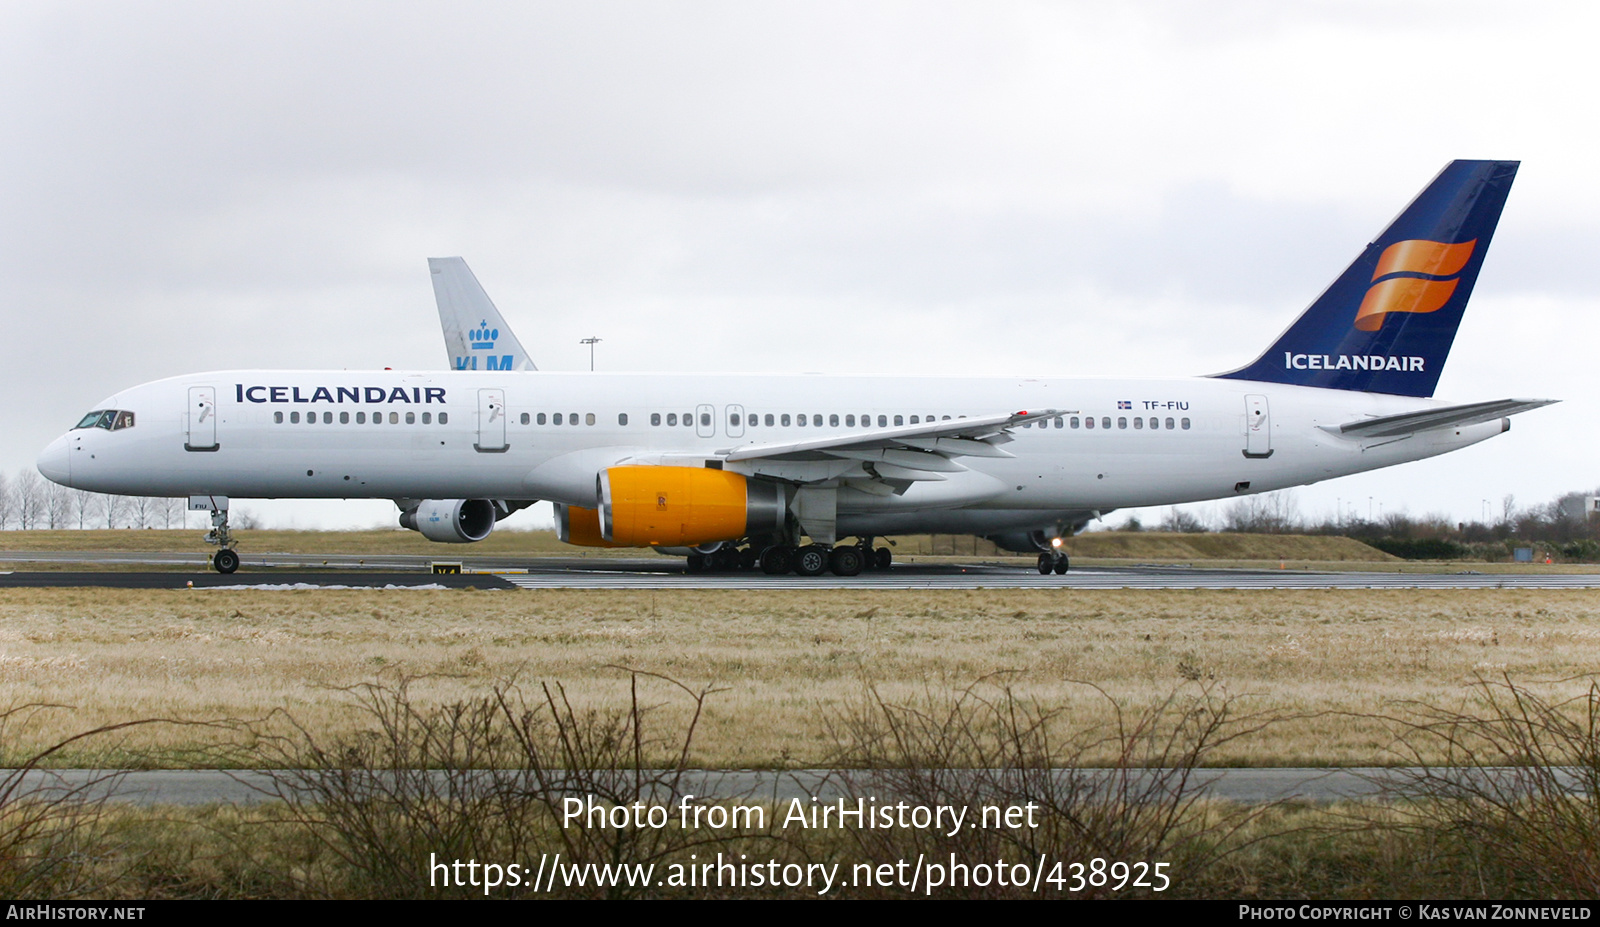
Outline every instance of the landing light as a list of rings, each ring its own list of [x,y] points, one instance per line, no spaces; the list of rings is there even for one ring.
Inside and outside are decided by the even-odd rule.
[[[1058,537],[1051,539],[1051,546],[1054,548],[1060,548],[1062,545],[1062,539]]]

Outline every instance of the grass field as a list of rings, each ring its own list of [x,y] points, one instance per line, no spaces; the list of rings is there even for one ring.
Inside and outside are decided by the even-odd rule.
[[[339,689],[375,680],[423,675],[414,692],[423,701],[445,702],[483,691],[498,680],[561,681],[579,705],[615,705],[626,693],[625,667],[664,674],[693,687],[715,686],[697,744],[697,763],[722,767],[821,766],[837,754],[837,721],[873,687],[891,701],[956,690],[983,679],[1010,684],[1022,697],[1065,708],[1073,724],[1105,720],[1112,702],[1137,709],[1181,686],[1212,685],[1236,698],[1238,711],[1280,713],[1286,718],[1216,754],[1214,762],[1247,765],[1362,765],[1394,762],[1391,728],[1378,718],[1412,700],[1449,705],[1477,677],[1505,674],[1558,691],[1582,689],[1579,677],[1600,667],[1600,591],[838,591],[794,592],[434,591],[164,591],[12,590],[0,594],[0,705],[45,702],[72,707],[47,713],[27,732],[7,732],[12,752],[97,724],[140,718],[261,718],[281,709],[314,732],[345,732],[358,723],[351,701]],[[157,726],[126,732],[115,753],[119,762],[204,766],[210,761],[181,752],[206,743],[211,731]],[[665,730],[680,722],[686,703],[668,685],[645,686]],[[59,766],[88,762],[87,747],[59,756]]]

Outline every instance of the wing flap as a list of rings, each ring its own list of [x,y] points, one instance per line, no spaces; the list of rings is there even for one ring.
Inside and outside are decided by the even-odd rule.
[[[811,453],[831,453],[837,451],[871,451],[913,447],[920,452],[931,450],[939,456],[1012,456],[994,446],[1012,440],[1010,430],[1026,422],[1051,418],[1061,412],[1051,409],[948,420],[836,435],[802,441],[747,445],[723,450],[719,455],[729,462]],[[972,444],[981,445],[989,450],[973,452]]]

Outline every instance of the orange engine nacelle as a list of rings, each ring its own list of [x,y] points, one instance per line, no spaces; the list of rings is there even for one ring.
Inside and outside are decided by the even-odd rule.
[[[599,513],[601,538],[615,546],[692,546],[782,531],[787,513],[786,497],[780,484],[748,480],[743,475],[710,468],[655,466],[610,467],[600,475],[601,507]]]
[[[625,546],[611,543],[602,537],[598,510],[556,503],[554,507],[559,541],[576,546],[607,548]]]

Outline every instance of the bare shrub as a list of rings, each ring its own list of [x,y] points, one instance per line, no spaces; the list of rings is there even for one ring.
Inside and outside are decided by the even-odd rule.
[[[1490,897],[1588,898],[1600,893],[1600,680],[1591,679],[1584,693],[1572,697],[1550,696],[1503,676],[1474,682],[1467,703],[1458,710],[1416,705],[1410,715],[1392,720],[1399,726],[1399,744],[1410,766],[1389,787],[1390,797],[1398,800],[1392,826],[1414,839],[1421,838],[1460,875],[1463,888],[1479,888]]]
[[[82,748],[85,742],[138,726],[165,722],[158,720],[143,720],[105,725],[66,737],[40,751],[18,755],[10,745],[28,738],[28,731],[45,712],[65,709],[61,705],[29,704],[0,710],[0,838],[0,896],[16,899],[33,898],[67,899],[97,895],[118,878],[117,865],[106,863],[116,852],[115,840],[105,823],[110,801],[123,775],[115,771],[82,773],[68,777],[45,767],[63,751]]]
[[[543,854],[558,854],[564,866],[658,863],[706,844],[750,837],[737,831],[707,832],[681,828],[561,826],[565,800],[576,797],[610,807],[669,803],[687,791],[703,791],[704,776],[690,769],[695,731],[711,688],[695,690],[667,677],[628,669],[631,696],[625,708],[607,710],[575,708],[560,684],[542,684],[530,695],[515,680],[496,683],[486,695],[437,707],[423,705],[411,692],[418,679],[407,677],[392,685],[366,684],[347,689],[371,727],[359,735],[324,741],[303,726],[289,739],[264,739],[264,760],[283,769],[272,773],[274,794],[286,803],[290,821],[308,828],[346,869],[307,874],[306,891],[323,895],[379,897],[453,897],[485,894],[482,887],[430,884],[430,863],[475,860],[537,864]],[[690,719],[661,735],[649,727],[656,708],[640,701],[640,681],[661,683],[690,702]],[[569,886],[557,881],[554,895],[621,897],[660,893],[654,885]],[[525,883],[496,889],[495,896],[551,895]]]
[[[985,808],[1037,808],[1033,826],[957,828],[954,833],[915,828],[859,829],[852,832],[862,849],[876,860],[913,859],[1026,863],[1072,883],[1072,863],[1167,863],[1172,882],[1193,881],[1210,865],[1246,845],[1236,835],[1271,806],[1237,807],[1207,800],[1203,763],[1219,746],[1261,730],[1272,717],[1239,713],[1237,701],[1215,684],[1186,685],[1145,710],[1130,715],[1105,691],[1086,685],[1112,708],[1113,720],[1104,726],[1073,730],[1069,711],[1020,696],[1010,685],[984,681],[950,695],[926,694],[910,702],[890,703],[874,689],[843,725],[844,765],[862,767],[839,775],[852,798],[903,801],[913,804],[965,806],[975,816]],[[1121,897],[1157,894],[1147,869],[1144,888],[1111,882],[1084,886],[1072,897]],[[1032,888],[949,884],[940,895],[977,897],[1034,897]]]

